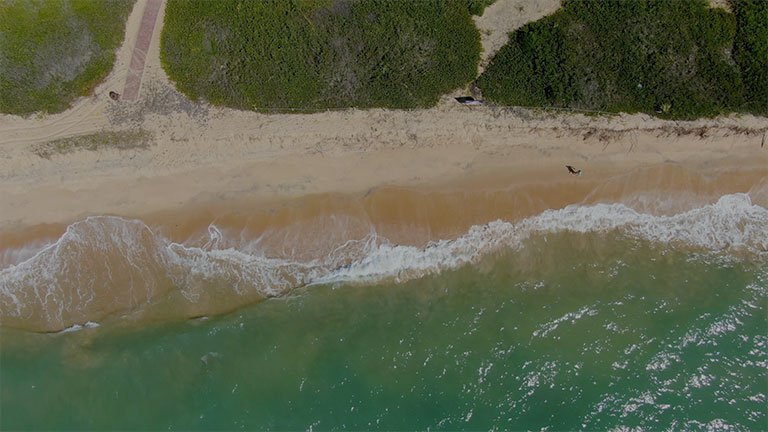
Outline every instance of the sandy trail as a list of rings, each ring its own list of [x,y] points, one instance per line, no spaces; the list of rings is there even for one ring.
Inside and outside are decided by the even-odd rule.
[[[128,74],[122,96],[125,101],[136,101],[139,95],[145,63],[153,33],[156,26],[157,17],[160,9],[163,5],[163,0],[147,0],[132,55]]]

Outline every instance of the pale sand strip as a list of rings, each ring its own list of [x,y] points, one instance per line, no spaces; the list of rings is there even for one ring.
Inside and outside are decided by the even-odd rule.
[[[209,128],[161,127],[153,131],[162,138],[150,150],[83,152],[43,159],[33,156],[12,164],[5,160],[0,195],[0,227],[7,229],[32,224],[70,221],[88,214],[113,214],[136,215],[176,208],[193,200],[237,201],[239,196],[252,200],[268,200],[331,192],[353,193],[384,185],[426,185],[464,177],[475,177],[503,170],[538,179],[557,181],[568,177],[564,165],[569,163],[585,170],[584,180],[604,170],[618,175],[631,169],[666,163],[679,164],[703,174],[712,169],[734,170],[743,167],[768,167],[768,150],[760,147],[761,135],[742,135],[725,128],[708,128],[705,139],[695,135],[667,136],[665,129],[622,132],[623,136],[603,140],[587,128],[517,126],[517,118],[494,118],[490,112],[477,111],[470,113],[411,112],[411,119],[398,112],[351,112],[324,115],[322,121],[299,116],[279,116],[263,123],[231,129],[213,119]],[[175,134],[200,134],[180,143],[173,138]]]
[[[237,232],[239,237],[255,239],[268,232],[289,232],[292,239],[303,238],[309,251],[321,250],[326,240],[337,245],[351,238],[358,238],[371,230],[395,243],[422,246],[428,241],[454,238],[473,226],[496,220],[515,221],[570,204],[623,203],[643,213],[674,214],[715,202],[722,195],[741,192],[750,194],[754,203],[768,208],[768,164],[738,158],[695,166],[675,163],[647,165],[629,163],[580,165],[587,173],[579,177],[568,174],[562,164],[553,165],[530,159],[533,163],[478,163],[479,168],[462,169],[438,162],[446,171],[417,171],[419,162],[396,152],[390,155],[371,155],[370,159],[315,160],[312,166],[305,160],[287,160],[203,170],[150,179],[112,179],[92,188],[75,191],[52,187],[31,189],[22,197],[14,197],[22,215],[31,215],[47,224],[28,223],[8,224],[0,230],[0,250],[16,250],[32,244],[51,241],[61,236],[68,224],[89,215],[114,214],[142,220],[171,240],[181,242],[207,233],[209,223]],[[273,234],[274,245],[262,239],[261,246],[265,253],[276,255],[290,243]],[[396,177],[407,174],[419,174],[411,182],[399,181]],[[391,165],[392,171],[375,171],[380,163]],[[316,174],[301,177],[299,172],[306,167]],[[393,182],[380,182],[384,173],[392,174]],[[290,250],[302,251],[302,245],[290,244]],[[11,264],[0,259],[1,268]]]

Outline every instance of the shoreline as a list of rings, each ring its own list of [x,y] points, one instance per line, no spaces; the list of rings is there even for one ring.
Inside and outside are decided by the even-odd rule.
[[[768,183],[765,168],[697,172],[673,163],[619,173],[607,170],[591,179],[572,176],[566,180],[527,177],[525,182],[500,173],[423,187],[382,187],[355,194],[330,193],[269,201],[200,201],[175,209],[146,214],[136,221],[130,217],[94,217],[68,224],[39,225],[1,234],[0,266],[4,289],[0,294],[0,325],[35,332],[55,332],[90,321],[99,323],[124,322],[134,324],[219,315],[317,283],[394,281],[401,282],[468,265],[478,265],[498,251],[522,249],[529,239],[554,234],[625,233],[633,238],[699,251],[723,251],[761,258],[767,245],[763,223],[768,202]],[[747,193],[753,205],[737,195]],[[535,248],[529,252],[533,261],[538,254]],[[566,208],[570,203],[588,206]]]
[[[369,176],[350,178],[344,176],[306,183],[313,191],[278,183],[278,191],[252,186],[252,178],[240,174],[255,168],[250,163],[223,176],[221,170],[196,171],[152,179],[113,179],[91,189],[66,191],[48,186],[31,187],[22,194],[3,201],[14,203],[14,211],[35,213],[37,219],[27,218],[28,223],[5,223],[0,230],[0,254],[56,241],[70,225],[92,216],[113,216],[139,220],[170,241],[183,243],[206,236],[209,225],[240,233],[240,237],[259,238],[270,232],[274,238],[271,247],[264,241],[264,253],[279,255],[279,235],[316,237],[313,232],[336,230],[328,237],[339,243],[372,229],[395,243],[422,247],[428,242],[455,238],[474,226],[497,220],[516,222],[543,212],[575,204],[622,203],[640,213],[671,215],[714,203],[725,194],[748,193],[754,204],[768,208],[768,164],[759,159],[735,159],[718,162],[641,164],[628,161],[581,166],[586,171],[581,177],[568,174],[564,166],[549,160],[500,168],[487,163],[465,169],[459,167],[450,175],[432,171],[408,182],[383,182]],[[265,162],[256,166],[271,167],[265,176],[284,171],[284,165]],[[19,262],[0,256],[1,269]],[[321,172],[332,172],[339,169],[338,161],[334,161]],[[143,196],[151,190],[154,194],[152,201],[142,201]],[[419,174],[407,166],[400,166],[410,174]],[[330,220],[337,220],[335,227],[323,226]],[[364,173],[369,165],[361,164],[356,168]],[[381,157],[370,157],[373,162],[380,163]],[[296,171],[285,170],[287,176]],[[319,248],[309,243],[311,250]]]

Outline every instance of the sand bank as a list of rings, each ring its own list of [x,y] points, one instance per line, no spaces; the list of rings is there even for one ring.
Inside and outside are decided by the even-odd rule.
[[[221,313],[308,284],[376,251],[369,244],[372,233],[384,243],[425,247],[428,242],[464,236],[470,227],[499,219],[511,222],[570,204],[622,203],[642,213],[671,214],[713,203],[722,195],[747,191],[753,202],[768,208],[768,151],[761,147],[761,129],[730,125],[727,118],[718,124],[687,128],[671,124],[649,129],[563,126],[575,117],[526,119],[511,111],[443,109],[413,112],[355,111],[307,116],[259,117],[264,123],[228,130],[224,126],[236,119],[210,118],[208,127],[153,129],[156,136],[193,131],[202,135],[185,140],[159,139],[148,149],[87,151],[22,160],[0,186],[3,284],[17,297],[4,296],[0,311],[3,325],[38,331],[57,331],[72,325],[127,316],[137,319],[177,319]],[[90,215],[116,215],[141,221],[102,219],[69,225]],[[29,261],[45,244],[54,242],[57,248]],[[580,177],[567,173],[565,163],[584,170]],[[423,260],[438,269],[445,264],[428,256]],[[400,252],[429,255],[427,250],[419,249]],[[609,120],[584,118],[590,124]],[[230,139],[215,140],[216,132]]]

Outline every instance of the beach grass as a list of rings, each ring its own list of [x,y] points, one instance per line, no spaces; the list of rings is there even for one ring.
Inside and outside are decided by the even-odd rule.
[[[462,86],[474,79],[480,51],[480,36],[469,15],[473,11],[481,11],[489,2],[485,0],[447,0],[433,1],[411,0],[331,0],[305,1],[269,0],[254,2],[235,0],[168,0],[161,40],[161,59],[164,69],[182,92],[192,99],[235,108],[268,112],[313,111],[338,108],[359,107],[411,108],[433,106],[442,94]]]
[[[497,104],[536,107],[551,107],[610,112],[643,112],[667,118],[684,119],[713,116],[729,112],[768,113],[767,85],[768,39],[768,3],[761,1],[734,0],[736,16],[722,9],[712,9],[702,0],[605,1],[597,0],[565,1],[563,8],[554,14],[525,26],[511,34],[509,43],[498,52],[477,82],[485,98]]]
[[[140,130],[132,130],[108,132],[102,132],[58,139],[36,145],[32,149],[33,153],[42,158],[48,159],[57,154],[65,154],[85,150],[94,151],[102,149],[115,149],[119,150],[146,149],[151,145],[152,139],[152,134],[147,131],[139,129]]]
[[[88,95],[92,90],[110,71],[114,62],[116,50],[123,40],[126,21],[135,0],[51,0],[41,1],[19,0],[4,0],[0,5],[0,112],[12,114],[26,115],[36,112],[54,113],[66,110],[77,97]]]

